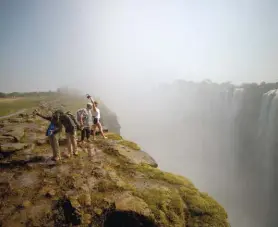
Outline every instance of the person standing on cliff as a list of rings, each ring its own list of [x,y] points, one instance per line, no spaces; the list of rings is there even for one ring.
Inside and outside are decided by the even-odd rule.
[[[60,153],[58,139],[60,131],[61,133],[62,127],[62,126],[60,122],[59,121],[59,117],[58,115],[46,116],[42,115],[36,110],[35,109],[34,114],[46,120],[50,121],[50,124],[46,132],[46,136],[47,136],[52,149],[53,155],[52,160],[55,161],[59,161],[61,158]]]
[[[98,103],[97,102],[93,100],[91,96],[87,94],[87,97],[91,102],[93,106],[93,140],[95,140],[96,128],[98,128],[101,134],[104,139],[106,139],[108,138],[104,135],[101,123],[100,122],[100,111],[98,107]]]
[[[81,142],[83,145],[85,137],[86,137],[88,143],[91,133],[91,128],[93,124],[92,108],[92,104],[88,102],[86,108],[81,109],[77,111],[78,119],[79,122],[81,127]]]

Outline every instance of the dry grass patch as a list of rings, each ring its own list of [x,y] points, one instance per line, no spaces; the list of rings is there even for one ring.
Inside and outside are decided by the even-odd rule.
[[[11,101],[1,101],[0,104],[0,116],[3,116],[11,114],[15,112],[23,109],[27,109],[38,105],[41,100],[42,99],[36,98],[21,98]]]

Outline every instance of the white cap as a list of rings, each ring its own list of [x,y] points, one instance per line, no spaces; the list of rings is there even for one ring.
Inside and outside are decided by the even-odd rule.
[[[90,103],[87,103],[87,107],[88,105],[91,106],[92,106],[92,103],[88,102]]]

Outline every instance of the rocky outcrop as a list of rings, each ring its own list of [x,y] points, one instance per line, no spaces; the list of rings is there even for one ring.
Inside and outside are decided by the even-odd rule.
[[[0,139],[0,144],[6,143],[7,142],[11,143],[12,142],[16,142],[15,138],[11,136],[2,136],[1,134]]]
[[[22,150],[28,146],[28,144],[22,143],[3,143],[5,144],[1,144],[0,147],[0,152],[3,153],[15,152],[16,151]]]
[[[0,226],[97,226],[150,226],[173,227],[229,226],[225,210],[213,199],[208,195],[197,190],[193,184],[186,178],[159,170],[155,161],[135,143],[126,140],[117,134],[107,133],[108,140],[103,140],[99,135],[96,141],[79,147],[79,155],[69,158],[63,157],[61,161],[56,163],[51,160],[51,150],[45,139],[42,127],[43,122],[34,117],[32,122],[22,118],[22,123],[12,123],[3,127],[0,134],[2,139],[1,145],[0,172]],[[60,143],[62,154],[66,148],[65,144]],[[20,131],[20,136],[16,138],[15,133],[17,127]]]
[[[17,141],[15,142],[19,142],[24,135],[24,128],[20,126],[16,125],[11,125],[10,127],[8,126],[2,129],[3,133],[3,136],[8,136],[12,137]]]

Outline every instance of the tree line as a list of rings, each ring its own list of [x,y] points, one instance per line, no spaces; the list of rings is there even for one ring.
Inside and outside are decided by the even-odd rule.
[[[52,91],[49,91],[45,92],[14,92],[8,93],[0,92],[0,98],[4,98],[21,97],[29,97],[44,96],[48,96],[55,95],[58,93],[53,91]]]

